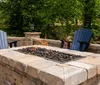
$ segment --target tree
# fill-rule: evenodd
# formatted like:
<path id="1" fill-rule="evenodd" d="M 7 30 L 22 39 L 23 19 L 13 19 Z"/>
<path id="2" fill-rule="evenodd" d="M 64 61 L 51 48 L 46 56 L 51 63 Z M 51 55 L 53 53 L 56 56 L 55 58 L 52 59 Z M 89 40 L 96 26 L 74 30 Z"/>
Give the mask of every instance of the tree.
<path id="1" fill-rule="evenodd" d="M 82 5 L 81 7 L 82 4 L 77 0 L 68 0 L 70 1 L 65 0 L 61 1 L 63 0 L 39 0 L 39 3 L 43 3 L 38 7 L 40 7 L 38 11 L 42 21 L 42 30 L 41 28 L 42 33 L 46 34 L 48 37 L 49 38 L 54 38 L 54 35 L 56 39 L 61 39 L 67 36 L 73 31 L 72 27 L 74 27 L 75 23 L 75 19 L 77 19 L 81 18 L 82 13 L 81 13 L 80 9 L 82 9 Z M 58 23 L 58 25 L 56 25 L 54 24 Z"/>
<path id="2" fill-rule="evenodd" d="M 29 1 L 31 0 L 6 0 L 8 1 L 4 1 L 0 3 L 2 5 L 0 7 L 3 13 L 7 15 L 5 16 L 8 16 L 7 22 L 5 22 L 9 24 L 9 25 L 7 29 L 7 31 L 9 34 L 13 34 L 18 36 L 22 36 L 24 31 L 30 31 L 29 27 L 31 23 L 35 22 L 37 20 L 37 16 L 35 12 L 36 12 L 36 10 L 33 3 L 31 2 Z"/>
<path id="3" fill-rule="evenodd" d="M 5 20 L 5 21 L 8 25 L 6 26 L 8 26 L 7 30 L 9 34 L 17 34 L 19 37 L 19 34 L 23 34 L 24 31 L 29 31 L 31 30 L 29 29 L 31 24 L 33 24 L 35 29 L 30 31 L 32 31 L 41 31 L 42 33 L 43 38 L 44 36 L 48 38 L 59 39 L 63 39 L 70 35 L 73 35 L 73 32 L 80 27 L 78 27 L 78 22 L 79 20 L 81 24 L 79 25 L 83 25 L 86 27 L 94 29 L 94 27 L 98 27 L 97 22 L 100 16 L 100 1 L 98 0 L 90 0 L 87 4 L 87 2 L 85 3 L 86 0 L 4 0 L 0 4 L 1 12 L 5 14 L 7 17 Z"/>

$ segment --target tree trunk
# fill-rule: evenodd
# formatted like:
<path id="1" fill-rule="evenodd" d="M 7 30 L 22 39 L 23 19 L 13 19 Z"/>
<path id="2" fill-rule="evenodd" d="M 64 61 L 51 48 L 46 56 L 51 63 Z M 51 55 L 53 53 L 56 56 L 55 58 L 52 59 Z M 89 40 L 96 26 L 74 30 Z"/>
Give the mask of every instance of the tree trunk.
<path id="1" fill-rule="evenodd" d="M 88 6 L 89 4 L 89 0 L 87 0 L 85 1 L 84 14 L 84 27 L 90 28 L 91 26 L 91 22 L 92 18 L 90 12 L 89 14 L 90 10 L 89 9 L 91 8 L 87 8 L 90 6 Z"/>

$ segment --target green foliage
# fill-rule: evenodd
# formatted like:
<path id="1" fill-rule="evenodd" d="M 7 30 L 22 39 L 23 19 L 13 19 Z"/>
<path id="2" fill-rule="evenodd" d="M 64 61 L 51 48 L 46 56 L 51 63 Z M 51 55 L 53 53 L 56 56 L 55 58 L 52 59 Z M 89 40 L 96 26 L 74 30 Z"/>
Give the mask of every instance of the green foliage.
<path id="1" fill-rule="evenodd" d="M 6 25 L 4 24 L 6 20 L 7 17 L 4 16 L 0 10 L 0 16 L 1 14 L 0 19 L 0 30 L 2 30 L 6 28 Z M 4 17 L 6 18 L 3 18 Z"/>
<path id="2" fill-rule="evenodd" d="M 39 15 L 41 18 L 42 23 L 42 27 L 40 31 L 42 31 L 42 34 L 47 34 L 48 39 L 49 38 L 62 39 L 67 36 L 71 34 L 70 33 L 74 30 L 73 29 L 69 27 L 74 27 L 72 26 L 76 24 L 75 23 L 74 19 L 80 19 L 82 15 L 82 12 L 79 10 L 83 10 L 82 8 L 82 4 L 77 0 L 68 0 L 70 1 L 64 0 L 63 1 L 61 0 L 39 0 L 39 3 L 43 3 L 40 6 L 39 10 L 38 11 Z M 58 23 L 58 25 L 54 25 L 57 23 Z"/>
<path id="3" fill-rule="evenodd" d="M 96 41 L 100 40 L 100 19 L 96 19 L 95 21 L 94 19 L 94 23 L 92 25 L 93 37 L 94 40 Z"/>
<path id="4" fill-rule="evenodd" d="M 4 2 L 1 2 L 0 5 L 1 3 L 0 7 L 2 11 L 2 13 L 4 13 L 8 18 L 6 20 L 7 25 L 8 23 L 8 28 L 5 30 L 9 33 L 8 34 L 18 35 L 16 36 L 22 36 L 24 31 L 30 31 L 29 26 L 30 24 L 34 22 L 34 23 L 37 22 L 38 22 L 38 20 L 37 16 L 35 12 L 36 10 L 34 6 L 35 5 L 31 3 L 30 0 L 8 0 Z"/>
<path id="5" fill-rule="evenodd" d="M 93 17 L 92 23 L 92 27 L 91 25 L 93 33 L 93 37 L 94 41 L 100 41 L 100 0 L 95 0 L 95 4 L 93 8 L 91 8 L 95 11 L 91 14 L 93 14 L 92 19 Z"/>
<path id="6" fill-rule="evenodd" d="M 98 20 L 100 17 L 100 0 L 89 0 L 91 1 L 87 4 L 86 5 L 85 0 L 2 0 L 0 3 L 0 29 L 4 29 L 9 33 L 7 34 L 12 35 L 23 36 L 23 32 L 28 31 L 41 31 L 42 33 L 42 37 L 47 36 L 47 38 L 60 39 L 65 39 L 67 36 L 72 35 L 75 30 L 78 29 L 77 22 L 77 20 L 82 21 L 81 25 L 83 25 L 84 20 L 83 15 L 85 13 L 89 15 L 92 19 L 91 20 L 92 25 L 91 25 L 95 38 L 94 36 L 95 41 L 97 39 L 99 39 L 100 35 L 100 24 Z M 34 29 L 32 30 L 30 29 L 30 25 L 32 24 L 34 25 Z M 87 11 L 84 10 L 84 7 L 88 8 L 86 9 Z"/>

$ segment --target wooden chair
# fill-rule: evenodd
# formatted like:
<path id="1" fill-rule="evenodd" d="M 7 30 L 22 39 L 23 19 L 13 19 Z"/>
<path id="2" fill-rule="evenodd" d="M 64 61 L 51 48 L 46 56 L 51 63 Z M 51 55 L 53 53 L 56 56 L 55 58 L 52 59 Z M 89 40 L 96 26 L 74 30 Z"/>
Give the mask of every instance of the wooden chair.
<path id="1" fill-rule="evenodd" d="M 74 50 L 83 51 L 87 51 L 88 48 L 90 44 L 90 42 L 92 35 L 92 31 L 91 30 L 86 28 L 81 28 L 83 29 L 80 29 L 76 31 L 75 30 L 74 37 L 71 48 L 69 49 Z"/>
<path id="2" fill-rule="evenodd" d="M 89 46 L 92 35 L 92 31 L 91 30 L 86 28 L 81 28 L 83 29 L 80 29 L 76 31 L 75 30 L 74 36 L 71 47 L 70 46 L 70 42 L 64 41 L 62 41 L 61 48 L 64 46 L 64 43 L 67 43 L 67 48 L 72 50 L 83 51 L 87 51 L 87 50 Z"/>
<path id="3" fill-rule="evenodd" d="M 8 43 L 8 41 L 7 40 L 7 36 L 6 32 L 5 32 L 1 30 L 0 31 L 0 49 L 4 49 L 8 48 L 8 44 L 9 44 L 10 49 L 12 46 L 17 47 L 17 41 L 15 41 Z"/>

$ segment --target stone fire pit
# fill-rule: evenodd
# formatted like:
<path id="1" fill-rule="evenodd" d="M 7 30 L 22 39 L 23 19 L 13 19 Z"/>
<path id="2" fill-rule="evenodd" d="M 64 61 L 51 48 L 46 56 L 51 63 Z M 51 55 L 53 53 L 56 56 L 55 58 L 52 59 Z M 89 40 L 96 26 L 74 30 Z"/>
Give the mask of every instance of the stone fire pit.
<path id="1" fill-rule="evenodd" d="M 96 54 L 87 52 L 82 52 L 65 49 L 58 48 L 56 47 L 45 46 L 37 45 L 33 45 L 35 46 L 31 46 L 19 47 L 10 49 L 0 50 L 0 85 L 99 85 L 99 77 L 95 76 L 100 74 L 100 54 Z M 58 57 L 57 59 L 52 57 L 51 58 L 49 54 L 56 55 L 53 57 L 57 56 Z M 40 54 L 36 53 L 36 52 L 37 48 Z M 45 52 L 51 52 L 46 54 Z M 60 62 L 59 56 L 60 56 L 61 60 Z M 29 51 L 33 51 L 33 53 L 31 52 Z M 42 56 L 46 55 L 45 56 L 45 57 Z M 68 60 L 65 59 L 67 58 Z M 49 56 L 49 59 L 48 57 Z"/>

